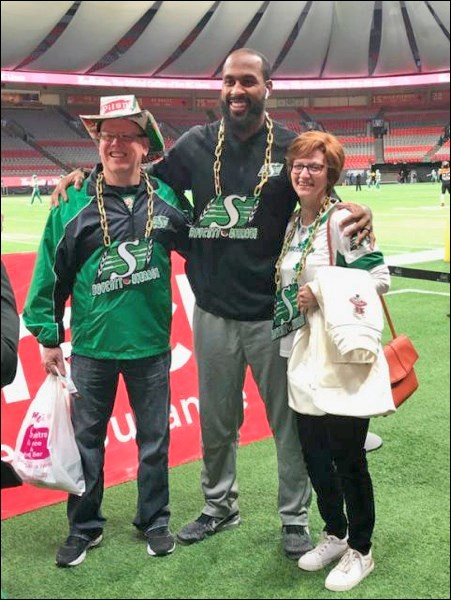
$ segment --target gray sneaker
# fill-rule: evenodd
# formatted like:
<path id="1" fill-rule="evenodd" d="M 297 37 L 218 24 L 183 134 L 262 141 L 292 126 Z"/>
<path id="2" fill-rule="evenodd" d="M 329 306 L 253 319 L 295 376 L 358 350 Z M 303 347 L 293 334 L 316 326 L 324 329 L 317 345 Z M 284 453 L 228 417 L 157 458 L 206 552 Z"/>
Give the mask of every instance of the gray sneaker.
<path id="1" fill-rule="evenodd" d="M 87 551 L 88 550 L 97 546 L 101 543 L 103 536 L 102 529 L 95 529 L 83 536 L 79 535 L 69 535 L 63 545 L 61 545 L 56 554 L 56 565 L 59 567 L 71 567 L 79 565 L 85 560 Z"/>
<path id="2" fill-rule="evenodd" d="M 147 541 L 147 553 L 151 556 L 165 556 L 172 553 L 175 548 L 175 542 L 174 537 L 166 525 L 160 527 L 148 530 L 145 534 Z"/>
<path id="3" fill-rule="evenodd" d="M 177 535 L 177 539 L 183 544 L 190 544 L 199 542 L 203 540 L 208 536 L 214 535 L 215 533 L 238 526 L 240 523 L 240 516 L 238 512 L 236 512 L 224 518 L 215 517 L 202 513 L 199 518 L 183 527 Z"/>
<path id="4" fill-rule="evenodd" d="M 312 550 L 313 546 L 308 527 L 299 525 L 284 525 L 282 528 L 283 548 L 286 555 L 289 559 L 297 560 L 308 551 Z"/>

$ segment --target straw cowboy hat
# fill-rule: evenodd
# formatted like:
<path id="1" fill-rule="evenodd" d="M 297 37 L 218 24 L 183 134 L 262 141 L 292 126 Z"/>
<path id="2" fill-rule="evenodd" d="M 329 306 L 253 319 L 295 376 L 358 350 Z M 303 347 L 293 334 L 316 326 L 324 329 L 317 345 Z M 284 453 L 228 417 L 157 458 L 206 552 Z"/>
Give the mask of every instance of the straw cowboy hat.
<path id="1" fill-rule="evenodd" d="M 138 124 L 147 136 L 150 142 L 150 149 L 154 152 L 164 151 L 164 140 L 157 123 L 151 113 L 147 110 L 141 110 L 135 95 L 123 95 L 121 96 L 100 97 L 100 114 L 96 115 L 80 115 L 80 119 L 86 128 L 91 138 L 98 144 L 98 136 L 100 125 L 104 120 L 124 118 L 132 121 Z"/>

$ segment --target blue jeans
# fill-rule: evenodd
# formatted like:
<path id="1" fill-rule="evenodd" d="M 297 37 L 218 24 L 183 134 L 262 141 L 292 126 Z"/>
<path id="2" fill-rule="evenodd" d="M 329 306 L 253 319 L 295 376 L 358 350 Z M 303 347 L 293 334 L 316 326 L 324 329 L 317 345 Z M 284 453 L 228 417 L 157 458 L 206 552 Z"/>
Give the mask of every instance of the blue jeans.
<path id="1" fill-rule="evenodd" d="M 82 496 L 69 495 L 67 509 L 71 535 L 90 535 L 90 530 L 103 528 L 105 521 L 101 511 L 104 487 L 104 473 L 105 441 L 108 423 L 112 414 L 120 373 L 123 377 L 135 419 L 137 432 L 136 437 L 139 464 L 137 477 L 138 491 L 137 513 L 133 523 L 139 530 L 144 531 L 168 524 L 170 515 L 169 506 L 168 465 L 170 388 L 169 383 L 170 352 L 153 357 L 129 360 L 101 360 L 73 354 L 71 363 L 72 377 L 80 395 L 72 402 L 72 417 L 76 440 L 82 459 L 86 490 Z"/>

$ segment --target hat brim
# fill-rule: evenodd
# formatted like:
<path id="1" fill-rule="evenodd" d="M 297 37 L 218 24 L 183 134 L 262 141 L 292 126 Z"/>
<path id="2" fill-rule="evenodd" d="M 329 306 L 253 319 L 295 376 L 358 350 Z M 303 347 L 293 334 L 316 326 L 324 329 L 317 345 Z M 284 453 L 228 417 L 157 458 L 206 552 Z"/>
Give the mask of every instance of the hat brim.
<path id="1" fill-rule="evenodd" d="M 115 115 L 113 116 L 89 115 L 80 115 L 80 118 L 88 133 L 98 146 L 98 137 L 99 125 L 102 121 L 116 119 L 126 119 L 134 122 L 140 126 L 150 141 L 150 150 L 154 152 L 160 152 L 164 151 L 164 139 L 158 125 L 150 111 L 144 110 L 136 113 L 122 116 Z"/>

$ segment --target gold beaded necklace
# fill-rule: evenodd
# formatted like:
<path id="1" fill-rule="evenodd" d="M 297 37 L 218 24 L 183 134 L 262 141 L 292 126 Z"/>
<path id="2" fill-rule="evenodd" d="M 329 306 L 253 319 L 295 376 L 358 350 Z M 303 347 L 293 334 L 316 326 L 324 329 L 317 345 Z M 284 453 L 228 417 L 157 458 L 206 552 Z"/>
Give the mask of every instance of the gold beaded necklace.
<path id="1" fill-rule="evenodd" d="M 256 200 L 248 220 L 249 224 L 254 217 L 257 210 L 262 189 L 268 180 L 270 171 L 272 146 L 274 141 L 273 126 L 273 121 L 266 112 L 265 115 L 265 122 L 267 129 L 267 133 L 264 164 L 260 175 L 260 179 L 253 191 L 253 196 Z M 215 196 L 207 205 L 202 212 L 199 218 L 199 222 L 201 221 L 214 203 L 216 199 L 222 196 L 222 189 L 220 175 L 222 165 L 221 160 L 224 147 L 225 135 L 225 126 L 224 119 L 221 120 L 218 132 L 217 143 L 215 149 L 215 160 L 213 168 L 215 191 Z"/>
<path id="2" fill-rule="evenodd" d="M 314 242 L 324 216 L 327 212 L 331 203 L 330 197 L 326 197 L 323 201 L 316 217 L 313 223 L 309 228 L 308 238 L 304 244 L 300 244 L 301 255 L 299 261 L 294 269 L 295 275 L 292 282 L 287 286 L 282 289 L 282 280 L 281 271 L 282 263 L 289 250 L 296 231 L 301 223 L 302 207 L 295 211 L 289 225 L 284 241 L 281 253 L 276 263 L 275 270 L 275 279 L 276 289 L 274 301 L 274 312 L 272 334 L 272 339 L 275 340 L 290 333 L 303 326 L 305 319 L 303 314 L 301 314 L 297 303 L 297 298 L 301 274 L 304 270 L 307 258 L 310 253 L 313 249 Z M 287 304 L 287 300 L 289 302 L 288 317 L 280 315 L 286 314 Z"/>
<path id="3" fill-rule="evenodd" d="M 331 199 L 328 195 L 323 201 L 316 217 L 310 228 L 308 239 L 302 250 L 299 261 L 295 268 L 297 282 L 299 282 L 300 277 L 305 267 L 307 257 L 313 248 L 313 245 L 323 217 L 329 208 L 331 203 Z M 291 220 L 291 227 L 285 235 L 284 241 L 281 253 L 276 263 L 275 270 L 275 276 L 276 290 L 280 292 L 281 286 L 281 267 L 284 259 L 288 252 L 296 231 L 300 224 L 302 216 L 302 206 L 295 211 Z"/>
<path id="4" fill-rule="evenodd" d="M 100 223 L 103 234 L 103 243 L 105 247 L 109 247 L 111 244 L 107 219 L 104 202 L 104 172 L 99 172 L 96 179 L 96 190 L 97 202 L 100 219 Z M 153 228 L 154 195 L 154 189 L 148 175 L 144 169 L 141 169 L 140 176 L 144 181 L 146 186 L 148 198 L 147 211 L 147 219 L 144 236 L 146 239 L 150 238 Z"/>

